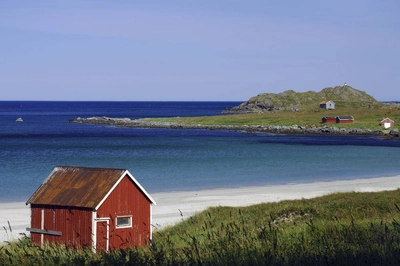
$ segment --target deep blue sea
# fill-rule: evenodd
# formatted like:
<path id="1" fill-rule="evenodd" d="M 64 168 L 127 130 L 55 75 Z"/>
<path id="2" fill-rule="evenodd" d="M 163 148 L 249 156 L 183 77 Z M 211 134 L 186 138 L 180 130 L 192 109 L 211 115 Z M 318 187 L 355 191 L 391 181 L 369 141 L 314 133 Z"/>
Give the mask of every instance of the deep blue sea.
<path id="1" fill-rule="evenodd" d="M 67 123 L 70 118 L 99 116 L 136 118 L 153 117 L 220 115 L 222 110 L 239 104 L 242 102 L 50 102 L 0 101 L 0 202 L 26 201 L 57 165 L 126 168 L 149 193 L 167 191 L 192 190 L 291 183 L 300 183 L 385 176 L 400 175 L 400 142 L 385 140 L 375 137 L 311 136 L 299 136 L 264 134 L 248 134 L 241 132 L 210 130 L 193 130 L 125 128 Z M 14 121 L 20 117 L 23 119 L 23 123 Z"/>

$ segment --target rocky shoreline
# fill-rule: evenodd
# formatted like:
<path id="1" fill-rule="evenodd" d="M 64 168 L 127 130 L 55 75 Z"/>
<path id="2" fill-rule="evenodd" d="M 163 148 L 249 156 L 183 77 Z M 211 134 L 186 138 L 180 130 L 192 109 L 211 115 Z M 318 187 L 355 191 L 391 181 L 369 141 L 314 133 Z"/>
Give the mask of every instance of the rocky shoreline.
<path id="1" fill-rule="evenodd" d="M 400 140 L 400 133 L 397 129 L 389 130 L 348 129 L 334 127 L 330 127 L 326 125 L 322 126 L 300 126 L 294 125 L 290 126 L 240 125 L 219 125 L 181 124 L 173 122 L 162 122 L 150 121 L 143 119 L 138 119 L 132 120 L 128 118 L 112 118 L 103 116 L 103 117 L 78 118 L 70 120 L 67 122 L 76 123 L 102 125 L 113 125 L 119 127 L 146 128 L 157 128 L 180 129 L 197 129 L 218 130 L 241 131 L 248 133 L 258 133 L 287 134 L 310 135 L 332 135 L 365 136 L 379 136 L 388 139 L 396 139 Z"/>

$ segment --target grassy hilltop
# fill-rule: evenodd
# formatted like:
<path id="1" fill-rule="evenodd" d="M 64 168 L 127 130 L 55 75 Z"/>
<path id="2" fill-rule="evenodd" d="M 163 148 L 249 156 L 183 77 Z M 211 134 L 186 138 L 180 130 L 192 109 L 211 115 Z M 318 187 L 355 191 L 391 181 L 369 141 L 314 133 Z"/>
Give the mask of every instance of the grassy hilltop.
<path id="1" fill-rule="evenodd" d="M 258 113 L 267 112 L 286 111 L 309 110 L 319 107 L 319 103 L 325 100 L 331 100 L 335 103 L 337 108 L 341 108 L 345 107 L 350 108 L 356 108 L 360 107 L 375 108 L 384 106 L 375 99 L 375 98 L 363 91 L 358 90 L 346 85 L 347 86 L 339 86 L 326 88 L 318 92 L 313 91 L 301 92 L 296 92 L 292 90 L 285 91 L 277 94 L 273 93 L 263 93 L 253 97 L 240 105 L 231 109 L 230 112 L 247 113 Z"/>

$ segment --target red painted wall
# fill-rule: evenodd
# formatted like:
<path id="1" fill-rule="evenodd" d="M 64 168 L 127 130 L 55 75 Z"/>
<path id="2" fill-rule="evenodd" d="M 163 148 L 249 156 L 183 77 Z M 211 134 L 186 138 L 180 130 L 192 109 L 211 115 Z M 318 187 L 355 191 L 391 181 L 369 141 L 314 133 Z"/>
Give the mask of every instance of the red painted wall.
<path id="1" fill-rule="evenodd" d="M 323 123 L 336 123 L 336 119 L 334 118 L 330 118 L 324 119 L 323 117 L 322 122 Z"/>
<path id="2" fill-rule="evenodd" d="M 42 209 L 44 209 L 44 229 L 63 232 L 61 236 L 59 236 L 44 234 L 44 243 L 56 243 L 65 244 L 71 247 L 77 247 L 92 246 L 91 233 L 92 235 L 92 212 L 90 209 L 82 208 L 64 207 L 44 205 L 31 205 L 31 212 L 32 216 L 31 221 L 31 227 L 33 228 L 42 229 Z M 31 238 L 33 243 L 37 244 L 41 244 L 41 234 L 31 232 Z"/>
<path id="3" fill-rule="evenodd" d="M 125 248 L 138 245 L 142 246 L 147 245 L 150 237 L 151 228 L 150 219 L 151 203 L 141 191 L 129 177 L 125 176 L 114 190 L 109 195 L 97 211 L 97 218 L 109 218 L 109 247 L 111 250 L 119 248 Z M 65 244 L 71 247 L 83 247 L 88 246 L 92 247 L 92 209 L 86 208 L 64 207 L 44 205 L 31 205 L 31 228 L 42 229 L 42 209 L 44 209 L 44 229 L 63 232 L 61 236 L 44 234 L 44 243 L 56 243 Z M 132 227 L 126 228 L 116 228 L 116 216 L 127 216 L 132 215 Z M 41 234 L 31 232 L 31 238 L 33 243 L 41 245 Z M 98 235 L 96 239 L 106 238 L 107 236 Z"/>
<path id="4" fill-rule="evenodd" d="M 390 126 L 393 127 L 394 126 L 394 122 L 388 119 L 385 119 L 381 121 L 380 125 L 383 126 L 384 126 L 385 123 L 390 123 Z"/>
<path id="5" fill-rule="evenodd" d="M 125 176 L 103 203 L 97 211 L 97 218 L 110 218 L 109 239 L 109 246 L 111 250 L 119 248 L 124 248 L 132 246 L 143 246 L 147 244 L 150 237 L 150 209 L 151 203 L 129 177 Z M 116 228 L 116 216 L 132 215 L 132 228 Z"/>

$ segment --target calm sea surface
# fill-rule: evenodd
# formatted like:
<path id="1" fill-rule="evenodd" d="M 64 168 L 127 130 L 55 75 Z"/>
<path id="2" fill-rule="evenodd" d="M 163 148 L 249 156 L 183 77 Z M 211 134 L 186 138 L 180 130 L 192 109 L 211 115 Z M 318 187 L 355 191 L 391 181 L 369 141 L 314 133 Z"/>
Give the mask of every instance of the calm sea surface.
<path id="1" fill-rule="evenodd" d="M 295 136 L 264 134 L 247 134 L 239 132 L 208 130 L 180 130 L 123 128 L 67 123 L 72 118 L 98 116 L 140 118 L 149 117 L 220 115 L 222 110 L 240 104 L 240 102 L 52 102 L 0 101 L 0 202 L 19 201 L 26 201 L 57 165 L 66 165 L 96 167 L 111 167 L 128 169 L 131 173 L 149 193 L 168 191 L 191 190 L 291 183 L 300 183 L 385 176 L 400 175 L 400 142 L 384 140 L 374 137 L 304 136 Z M 14 122 L 19 116 L 23 119 L 22 123 Z"/>

